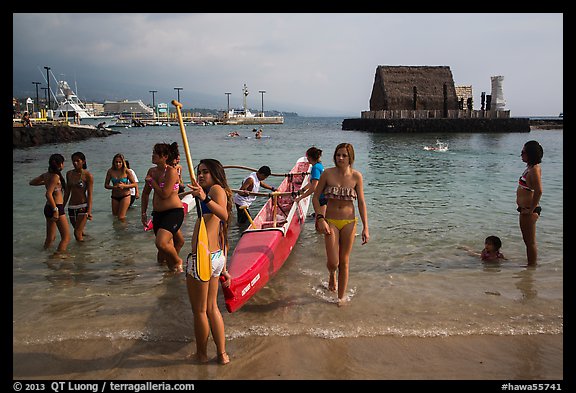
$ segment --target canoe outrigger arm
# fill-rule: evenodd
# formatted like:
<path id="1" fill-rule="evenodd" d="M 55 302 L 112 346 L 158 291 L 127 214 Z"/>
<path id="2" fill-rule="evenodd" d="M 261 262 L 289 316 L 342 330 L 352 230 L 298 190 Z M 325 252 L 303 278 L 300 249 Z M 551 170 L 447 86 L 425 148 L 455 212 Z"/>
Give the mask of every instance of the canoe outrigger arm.
<path id="1" fill-rule="evenodd" d="M 263 196 L 267 197 L 269 198 L 275 196 L 286 196 L 294 194 L 291 192 L 280 192 L 276 191 L 268 193 L 256 192 L 249 191 L 247 190 L 231 189 L 232 192 L 245 194 L 246 192 L 248 195 Z"/>
<path id="2" fill-rule="evenodd" d="M 251 225 L 249 226 L 255 229 L 254 223 L 253 220 L 250 215 L 248 211 L 248 206 L 240 206 L 239 208 L 243 210 L 247 217 Z"/>
<path id="3" fill-rule="evenodd" d="M 276 213 L 279 208 L 286 217 L 287 213 L 283 210 L 281 206 L 278 205 L 278 197 L 281 196 L 289 196 L 289 195 L 293 196 L 294 192 L 275 192 L 267 193 L 253 192 L 245 190 L 240 190 L 232 189 L 232 191 L 237 193 L 241 192 L 243 193 L 247 193 L 258 196 L 265 196 L 269 198 L 272 198 L 273 202 L 273 227 L 276 228 L 277 226 L 277 222 Z M 248 211 L 248 206 L 240 206 L 239 208 L 244 211 L 250 223 L 250 228 L 257 229 Z"/>
<path id="4" fill-rule="evenodd" d="M 296 175 L 300 175 L 305 176 L 311 173 L 309 172 L 294 172 L 292 173 L 271 173 L 270 176 L 278 176 L 283 177 Z M 259 169 L 244 166 L 236 165 L 223 165 L 224 170 L 225 169 L 233 169 L 231 168 L 249 170 L 255 172 L 259 171 L 257 170 Z"/>

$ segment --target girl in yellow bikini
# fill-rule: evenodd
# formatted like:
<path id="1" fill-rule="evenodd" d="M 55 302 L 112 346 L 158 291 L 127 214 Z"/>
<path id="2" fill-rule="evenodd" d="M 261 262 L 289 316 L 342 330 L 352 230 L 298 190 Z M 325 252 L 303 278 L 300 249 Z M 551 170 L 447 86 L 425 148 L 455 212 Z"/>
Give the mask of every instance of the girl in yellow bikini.
<path id="1" fill-rule="evenodd" d="M 355 237 L 357 218 L 355 214 L 354 200 L 358 200 L 358 209 L 363 226 L 362 235 L 362 244 L 366 244 L 369 240 L 369 234 L 367 212 L 363 188 L 363 178 L 360 172 L 352 168 L 355 156 L 353 146 L 348 143 L 341 143 L 336 147 L 333 158 L 336 167 L 326 169 L 320 177 L 312 201 L 314 207 L 316 220 L 316 231 L 325 234 L 325 243 L 327 258 L 327 266 L 329 273 L 329 290 L 338 292 L 338 306 L 343 305 L 346 301 L 345 295 L 348 281 L 349 269 L 349 258 Z M 320 197 L 323 193 L 327 201 L 325 216 L 321 214 Z"/>

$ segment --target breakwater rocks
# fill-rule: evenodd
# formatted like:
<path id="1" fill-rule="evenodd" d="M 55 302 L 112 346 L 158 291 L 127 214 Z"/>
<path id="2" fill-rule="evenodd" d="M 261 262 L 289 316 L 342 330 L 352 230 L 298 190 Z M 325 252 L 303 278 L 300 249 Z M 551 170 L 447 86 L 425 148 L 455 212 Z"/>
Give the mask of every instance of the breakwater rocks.
<path id="1" fill-rule="evenodd" d="M 13 126 L 13 149 L 29 147 L 52 143 L 68 143 L 95 137 L 106 137 L 121 133 L 118 131 L 114 131 L 107 129 L 98 129 L 92 126 L 72 125 L 50 125 L 35 125 L 32 127 L 21 127 Z"/>
<path id="2" fill-rule="evenodd" d="M 531 129 L 551 130 L 556 129 L 563 129 L 563 118 L 558 118 L 560 119 L 531 119 L 530 121 L 530 125 Z"/>
<path id="3" fill-rule="evenodd" d="M 355 130 L 385 133 L 475 133 L 498 132 L 530 132 L 530 120 L 527 118 L 499 118 L 495 119 L 479 118 L 458 118 L 414 119 L 386 119 L 357 118 L 353 119 L 345 119 L 342 123 L 342 130 Z"/>

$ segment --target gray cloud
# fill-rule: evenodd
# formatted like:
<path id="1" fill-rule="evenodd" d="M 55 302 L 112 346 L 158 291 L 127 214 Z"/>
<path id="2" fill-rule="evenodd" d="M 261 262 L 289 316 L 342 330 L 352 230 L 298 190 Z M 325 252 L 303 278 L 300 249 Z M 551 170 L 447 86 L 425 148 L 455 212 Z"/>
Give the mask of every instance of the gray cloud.
<path id="1" fill-rule="evenodd" d="M 13 14 L 13 95 L 35 95 L 34 81 L 43 82 L 44 66 L 50 66 L 56 76 L 77 84 L 80 96 L 92 99 L 140 99 L 151 102 L 150 90 L 157 90 L 156 101 L 168 102 L 177 96 L 174 87 L 182 87 L 181 100 L 185 106 L 225 108 L 227 92 L 231 92 L 231 106 L 242 106 L 242 84 L 249 87 L 248 105 L 259 109 L 261 97 L 258 91 L 265 90 L 264 108 L 298 112 L 302 115 L 338 115 L 356 117 L 367 109 L 377 65 L 449 65 L 456 84 L 473 85 L 475 102 L 479 104 L 481 91 L 490 92 L 490 76 L 504 75 L 504 95 L 513 116 L 556 115 L 563 110 L 563 14 L 238 14 L 40 14 Z"/>

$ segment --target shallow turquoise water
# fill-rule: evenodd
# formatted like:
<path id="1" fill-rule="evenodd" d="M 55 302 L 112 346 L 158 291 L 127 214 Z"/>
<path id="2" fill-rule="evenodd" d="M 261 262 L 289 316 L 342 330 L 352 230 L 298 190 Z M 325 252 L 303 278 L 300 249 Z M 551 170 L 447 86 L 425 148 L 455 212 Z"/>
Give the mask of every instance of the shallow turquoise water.
<path id="1" fill-rule="evenodd" d="M 229 338 L 257 335 L 309 335 L 330 338 L 388 335 L 413 336 L 562 333 L 563 324 L 563 130 L 532 131 L 528 134 L 491 133 L 487 134 L 380 134 L 341 130 L 341 118 L 286 118 L 285 125 L 264 126 L 265 139 L 229 138 L 226 134 L 235 129 L 243 136 L 252 136 L 252 126 L 187 126 L 187 130 L 193 163 L 202 158 L 218 158 L 224 165 L 270 166 L 275 173 L 287 172 L 311 144 L 323 149 L 323 165 L 331 167 L 333 150 L 340 141 L 353 143 L 356 153 L 355 167 L 364 174 L 371 240 L 363 247 L 358 239 L 351 256 L 349 289 L 350 307 L 338 309 L 331 294 L 326 291 L 327 276 L 323 238 L 314 231 L 312 220 L 308 221 L 295 248 L 279 274 L 237 313 L 228 314 L 220 300 Z M 142 182 L 151 163 L 151 153 L 154 143 L 181 141 L 179 127 L 120 128 L 120 135 L 68 144 L 50 145 L 13 151 L 13 342 L 49 343 L 56 340 L 101 337 L 158 340 L 190 341 L 193 337 L 192 318 L 183 278 L 169 274 L 157 263 L 153 234 L 141 230 L 139 200 L 129 212 L 126 225 L 114 221 L 110 211 L 110 193 L 102 185 L 115 153 L 124 153 Z M 87 241 L 81 245 L 72 241 L 69 247 L 70 258 L 63 260 L 50 259 L 51 251 L 42 250 L 45 232 L 43 188 L 28 186 L 28 181 L 46 170 L 49 155 L 58 152 L 66 156 L 65 171 L 72 169 L 70 155 L 78 150 L 84 152 L 95 181 L 93 220 L 86 225 Z M 525 269 L 525 253 L 515 209 L 516 182 L 525 165 L 519 157 L 524 142 L 536 138 L 544 147 L 542 213 L 537 225 L 540 264 L 534 269 Z M 494 234 L 501 237 L 507 261 L 499 265 L 486 265 L 460 248 L 482 249 L 484 237 Z M 235 169 L 226 171 L 231 188 L 237 188 L 247 172 Z M 422 147 L 436 143 L 437 139 L 449 144 L 448 152 L 425 151 Z M 184 234 L 188 241 L 195 219 L 192 214 L 184 221 Z M 233 224 L 229 236 L 233 247 L 241 232 Z M 185 179 L 189 179 L 187 164 L 183 158 Z M 271 177 L 269 183 L 281 182 Z"/>

